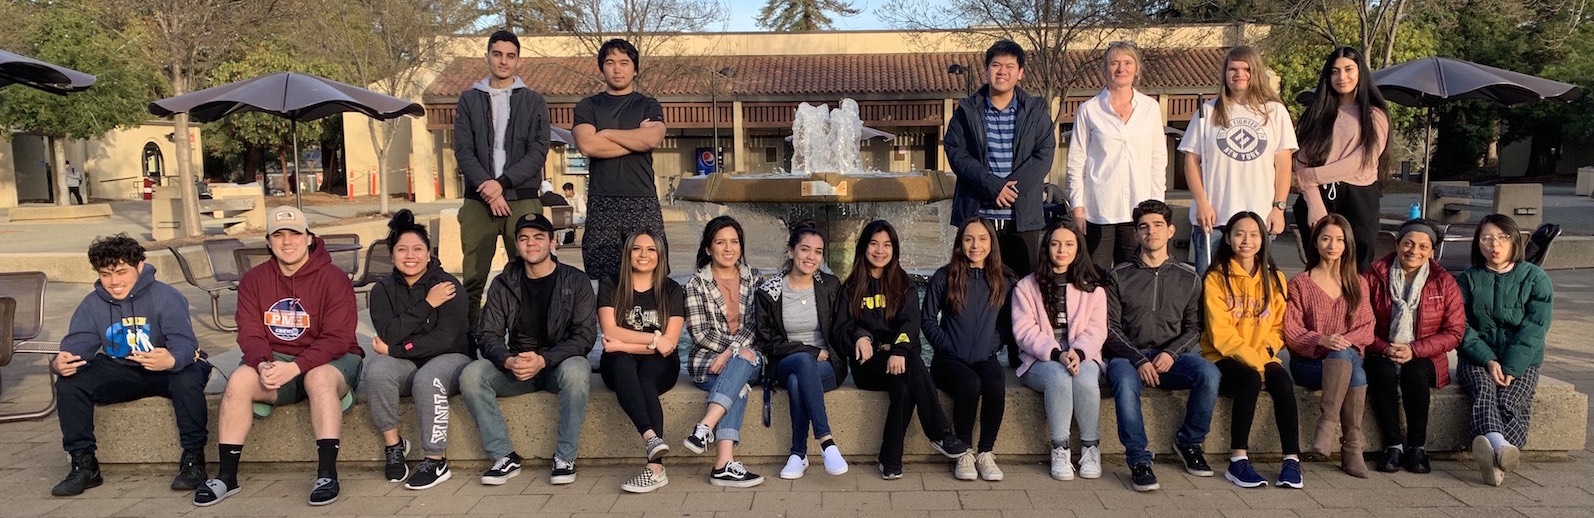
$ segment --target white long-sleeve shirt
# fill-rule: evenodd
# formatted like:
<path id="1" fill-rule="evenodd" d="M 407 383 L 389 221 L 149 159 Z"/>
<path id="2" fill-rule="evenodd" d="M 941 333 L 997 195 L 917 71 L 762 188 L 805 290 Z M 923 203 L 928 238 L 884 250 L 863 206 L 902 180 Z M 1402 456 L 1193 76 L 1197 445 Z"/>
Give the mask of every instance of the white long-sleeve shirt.
<path id="1" fill-rule="evenodd" d="M 1112 109 L 1108 91 L 1104 91 L 1079 105 L 1069 146 L 1066 174 L 1071 207 L 1085 209 L 1087 222 L 1098 224 L 1131 223 L 1133 209 L 1139 202 L 1151 199 L 1164 200 L 1166 191 L 1167 146 L 1163 131 L 1165 122 L 1156 99 L 1136 91 L 1132 99 L 1132 110 L 1128 122 L 1123 121 Z"/>

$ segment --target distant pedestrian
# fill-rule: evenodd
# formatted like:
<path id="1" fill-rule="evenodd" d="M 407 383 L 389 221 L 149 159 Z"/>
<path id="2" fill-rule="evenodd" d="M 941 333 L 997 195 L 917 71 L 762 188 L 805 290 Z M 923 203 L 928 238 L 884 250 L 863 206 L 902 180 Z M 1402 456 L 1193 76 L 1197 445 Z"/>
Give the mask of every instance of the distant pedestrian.
<path id="1" fill-rule="evenodd" d="M 82 174 L 72 165 L 70 161 L 66 161 L 66 175 L 65 177 L 69 193 L 75 200 L 76 204 L 80 205 L 85 204 L 81 194 Z"/>

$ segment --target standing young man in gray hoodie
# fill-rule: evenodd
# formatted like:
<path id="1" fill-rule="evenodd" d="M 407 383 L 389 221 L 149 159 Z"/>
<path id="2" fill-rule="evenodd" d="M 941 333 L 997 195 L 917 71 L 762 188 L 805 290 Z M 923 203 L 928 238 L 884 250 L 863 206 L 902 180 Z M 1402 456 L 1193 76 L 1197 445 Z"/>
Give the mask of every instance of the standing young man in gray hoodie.
<path id="1" fill-rule="evenodd" d="M 550 115 L 544 96 L 527 88 L 516 74 L 519 66 L 520 44 L 514 33 L 501 30 L 490 35 L 486 58 L 490 75 L 459 95 L 455 121 L 454 148 L 459 171 L 465 178 L 464 201 L 458 216 L 463 255 L 464 285 L 468 294 L 469 324 L 475 327 L 480 315 L 481 300 L 499 239 L 510 259 L 518 256 L 514 246 L 515 222 L 523 215 L 542 212 L 537 190 L 542 183 L 546 157 L 550 144 Z"/>

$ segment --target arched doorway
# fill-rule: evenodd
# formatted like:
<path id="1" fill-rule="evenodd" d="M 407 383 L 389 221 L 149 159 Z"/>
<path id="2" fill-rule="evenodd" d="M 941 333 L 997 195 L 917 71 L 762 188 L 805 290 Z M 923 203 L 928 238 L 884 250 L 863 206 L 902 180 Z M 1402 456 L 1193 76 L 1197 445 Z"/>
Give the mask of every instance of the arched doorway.
<path id="1" fill-rule="evenodd" d="M 158 145 L 153 142 L 148 142 L 143 148 L 141 161 L 144 177 L 153 178 L 157 184 L 161 183 L 164 175 L 164 161 L 163 154 Z"/>

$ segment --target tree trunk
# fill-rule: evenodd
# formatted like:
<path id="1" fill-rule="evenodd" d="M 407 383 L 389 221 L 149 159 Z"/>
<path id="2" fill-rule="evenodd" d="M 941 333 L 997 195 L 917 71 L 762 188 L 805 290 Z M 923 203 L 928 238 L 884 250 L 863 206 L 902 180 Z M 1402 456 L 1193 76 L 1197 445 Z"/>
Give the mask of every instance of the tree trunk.
<path id="1" fill-rule="evenodd" d="M 379 201 L 379 214 L 384 216 L 390 213 L 387 184 L 386 157 L 388 148 L 392 141 L 387 127 L 376 120 L 368 117 L 367 122 L 368 131 L 376 156 L 377 192 L 375 193 Z M 379 127 L 382 131 L 382 136 L 378 136 Z"/>
<path id="2" fill-rule="evenodd" d="M 68 191 L 66 176 L 68 172 L 64 163 L 66 159 L 64 147 L 57 136 L 44 136 L 47 154 L 52 165 L 51 167 L 55 173 L 51 182 L 52 198 L 57 206 L 66 206 L 71 204 L 70 195 Z"/>
<path id="3" fill-rule="evenodd" d="M 177 158 L 178 180 L 183 202 L 183 227 L 187 237 L 203 237 L 203 229 L 198 208 L 198 195 L 193 168 L 191 145 L 188 138 L 189 134 L 188 114 L 182 113 L 174 116 L 174 129 L 173 136 Z M 179 62 L 169 63 L 171 83 L 176 96 L 187 93 L 187 79 Z"/>

